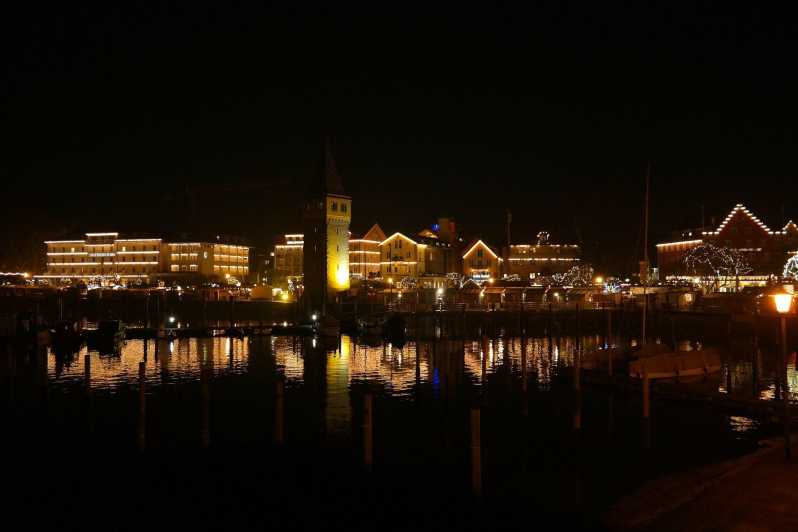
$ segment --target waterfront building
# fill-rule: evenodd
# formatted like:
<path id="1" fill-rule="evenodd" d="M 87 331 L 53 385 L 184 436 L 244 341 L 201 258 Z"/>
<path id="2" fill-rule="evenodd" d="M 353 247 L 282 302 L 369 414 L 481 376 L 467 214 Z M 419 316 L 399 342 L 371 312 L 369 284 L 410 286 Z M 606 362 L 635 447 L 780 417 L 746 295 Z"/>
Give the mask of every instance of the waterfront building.
<path id="1" fill-rule="evenodd" d="M 300 279 L 303 274 L 303 253 L 304 235 L 300 233 L 295 233 L 291 234 L 285 234 L 282 240 L 274 248 L 274 283 L 283 285 L 289 281 Z"/>
<path id="2" fill-rule="evenodd" d="M 503 260 L 493 249 L 480 239 L 473 242 L 466 247 L 466 251 L 463 256 L 462 271 L 463 275 L 478 282 L 486 281 L 492 278 L 497 278 L 500 272 Z"/>
<path id="3" fill-rule="evenodd" d="M 349 238 L 349 257 L 350 277 L 355 278 L 366 279 L 379 276 L 380 272 L 380 243 L 386 239 L 386 235 L 378 224 L 375 223 L 361 238 Z"/>
<path id="4" fill-rule="evenodd" d="M 717 227 L 693 229 L 679 232 L 669 241 L 657 244 L 657 258 L 660 277 L 669 280 L 683 279 L 694 280 L 697 273 L 689 271 L 685 263 L 685 254 L 690 250 L 702 244 L 707 243 L 739 252 L 750 267 L 750 271 L 733 279 L 735 286 L 765 285 L 772 276 L 781 275 L 787 260 L 798 252 L 798 228 L 791 220 L 780 230 L 773 230 L 742 204 L 737 204 Z"/>
<path id="5" fill-rule="evenodd" d="M 425 282 L 424 277 L 440 277 L 456 271 L 456 265 L 452 255 L 452 248 L 451 244 L 440 239 L 437 234 L 429 230 L 422 230 L 413 239 L 400 232 L 396 232 L 379 243 L 380 269 L 380 276 L 384 278 L 395 277 L 399 278 L 406 277 L 416 278 L 423 285 L 438 285 L 433 281 Z"/>
<path id="6" fill-rule="evenodd" d="M 580 246 L 573 244 L 553 244 L 549 242 L 549 234 L 545 231 L 541 231 L 535 244 L 510 244 L 505 253 L 505 274 L 510 275 L 516 275 L 522 279 L 533 279 L 541 274 L 545 276 L 568 271 L 574 266 L 578 265 L 581 260 L 581 251 Z"/>
<path id="7" fill-rule="evenodd" d="M 219 242 L 164 242 L 162 238 L 120 238 L 117 232 L 85 233 L 85 239 L 46 241 L 47 269 L 36 279 L 58 281 L 78 281 L 101 284 L 117 283 L 122 285 L 147 281 L 157 276 L 182 273 L 202 275 L 209 278 L 224 278 L 230 275 L 243 280 L 249 273 L 249 247 Z"/>
<path id="8" fill-rule="evenodd" d="M 306 195 L 303 218 L 304 228 L 303 262 L 304 282 L 304 296 L 308 312 L 326 312 L 327 303 L 335 300 L 341 291 L 348 290 L 350 284 L 348 242 L 352 200 L 346 195 L 332 155 L 329 141 L 325 143 L 318 169 L 318 173 Z"/>
<path id="9" fill-rule="evenodd" d="M 118 232 L 102 232 L 100 233 L 85 233 L 85 239 L 49 241 L 45 241 L 47 259 L 45 272 L 35 278 L 47 280 L 73 280 L 87 282 L 93 280 L 104 282 L 118 280 L 122 285 L 132 281 L 145 279 L 161 271 L 161 256 L 162 242 L 161 238 L 119 238 Z"/>
<path id="10" fill-rule="evenodd" d="M 249 273 L 249 258 L 250 248 L 247 246 L 216 242 L 169 242 L 164 245 L 163 259 L 164 263 L 164 272 L 173 273 L 196 273 L 206 277 L 223 278 L 227 279 L 233 277 L 242 281 Z"/>

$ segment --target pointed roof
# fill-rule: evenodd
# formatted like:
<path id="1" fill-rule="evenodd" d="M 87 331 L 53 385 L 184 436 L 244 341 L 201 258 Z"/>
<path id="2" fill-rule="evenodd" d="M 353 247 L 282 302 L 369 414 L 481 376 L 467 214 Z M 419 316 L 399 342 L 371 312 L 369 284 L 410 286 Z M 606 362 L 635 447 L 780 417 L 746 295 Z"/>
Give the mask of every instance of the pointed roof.
<path id="1" fill-rule="evenodd" d="M 737 204 L 730 212 L 720 225 L 719 225 L 715 231 L 701 232 L 705 235 L 716 235 L 720 234 L 732 219 L 737 215 L 745 216 L 758 227 L 767 234 L 781 234 L 781 232 L 772 230 L 742 204 Z"/>
<path id="2" fill-rule="evenodd" d="M 493 255 L 493 257 L 501 261 L 502 260 L 494 250 L 490 246 L 480 239 L 476 239 L 471 242 L 467 247 L 467 251 L 464 253 L 462 258 L 464 259 L 475 249 L 480 246 L 488 250 L 489 253 Z"/>
<path id="3" fill-rule="evenodd" d="M 333 155 L 330 137 L 326 136 L 322 145 L 321 153 L 316 165 L 316 173 L 309 189 L 310 194 L 331 194 L 341 196 L 346 196 L 340 175 L 337 168 Z"/>
<path id="4" fill-rule="evenodd" d="M 387 237 L 379 225 L 380 224 L 375 223 L 365 234 L 363 238 L 365 240 L 369 240 L 381 242 Z"/>

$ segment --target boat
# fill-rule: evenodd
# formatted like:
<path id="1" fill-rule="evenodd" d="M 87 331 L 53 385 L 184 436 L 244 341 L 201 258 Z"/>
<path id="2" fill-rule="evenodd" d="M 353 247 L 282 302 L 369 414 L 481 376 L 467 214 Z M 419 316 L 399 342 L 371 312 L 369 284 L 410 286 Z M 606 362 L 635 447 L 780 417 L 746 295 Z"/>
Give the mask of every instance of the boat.
<path id="1" fill-rule="evenodd" d="M 627 362 L 630 357 L 629 352 L 623 349 L 616 347 L 611 347 L 607 348 L 601 348 L 590 351 L 584 354 L 580 360 L 581 369 L 594 370 L 608 367 L 610 356 L 614 366 Z"/>
<path id="2" fill-rule="evenodd" d="M 340 321 L 331 316 L 325 316 L 320 320 L 319 320 L 316 326 L 316 331 L 320 336 L 327 337 L 336 337 L 340 335 Z"/>
<path id="3" fill-rule="evenodd" d="M 82 344 L 83 339 L 79 331 L 78 324 L 75 320 L 62 320 L 57 322 L 51 330 L 51 344 L 54 351 L 60 353 L 73 353 L 78 352 Z"/>
<path id="4" fill-rule="evenodd" d="M 118 353 L 125 339 L 125 328 L 121 321 L 117 320 L 104 320 L 99 322 L 96 329 L 86 331 L 86 338 L 88 347 L 104 353 Z"/>
<path id="5" fill-rule="evenodd" d="M 367 317 L 362 317 L 357 319 L 357 329 L 359 334 L 369 336 L 382 336 L 384 329 L 384 319 L 378 316 L 371 316 Z"/>
<path id="6" fill-rule="evenodd" d="M 696 376 L 706 376 L 721 371 L 721 355 L 716 349 L 709 348 L 691 351 L 678 351 L 641 357 L 629 364 L 629 376 L 640 378 L 647 374 L 649 379 L 678 378 Z"/>

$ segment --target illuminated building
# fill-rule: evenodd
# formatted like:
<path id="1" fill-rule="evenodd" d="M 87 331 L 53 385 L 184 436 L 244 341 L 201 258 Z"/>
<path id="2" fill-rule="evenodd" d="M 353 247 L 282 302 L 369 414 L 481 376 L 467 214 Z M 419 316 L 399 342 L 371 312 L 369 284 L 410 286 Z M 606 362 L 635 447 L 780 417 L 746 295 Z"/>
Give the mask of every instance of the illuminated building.
<path id="1" fill-rule="evenodd" d="M 178 273 L 194 273 L 212 277 L 234 276 L 241 279 L 249 274 L 249 247 L 222 243 L 178 242 L 166 243 L 160 238 L 120 238 L 117 232 L 85 233 L 85 239 L 46 241 L 47 269 L 38 279 L 58 281 L 81 281 L 85 282 L 129 284 L 146 281 L 155 276 Z"/>
<path id="2" fill-rule="evenodd" d="M 325 143 L 317 175 L 306 197 L 303 218 L 304 226 L 303 265 L 306 308 L 309 312 L 320 311 L 325 314 L 327 303 L 335 300 L 340 292 L 348 289 L 350 285 L 348 243 L 352 200 L 345 193 L 333 159 L 329 141 Z"/>
<path id="3" fill-rule="evenodd" d="M 47 267 L 45 273 L 35 277 L 40 279 L 88 281 L 95 280 L 101 282 L 118 281 L 122 284 L 127 284 L 132 281 L 145 279 L 161 270 L 161 253 L 162 243 L 161 238 L 120 239 L 117 232 L 104 232 L 102 233 L 85 233 L 85 239 L 73 240 L 46 241 Z"/>
<path id="4" fill-rule="evenodd" d="M 497 253 L 481 240 L 476 240 L 466 247 L 466 251 L 463 256 L 462 272 L 464 276 L 479 281 L 484 281 L 489 279 L 498 277 L 503 260 Z"/>
<path id="5" fill-rule="evenodd" d="M 354 239 L 350 237 L 349 242 L 349 264 L 351 277 L 356 278 L 366 278 L 375 277 L 380 274 L 380 244 L 386 237 L 384 233 L 378 224 L 374 224 L 366 233 L 362 238 Z"/>
<path id="6" fill-rule="evenodd" d="M 798 228 L 791 220 L 780 230 L 773 230 L 743 205 L 738 203 L 717 227 L 707 230 L 703 228 L 683 231 L 677 234 L 669 241 L 657 244 L 657 254 L 660 276 L 667 279 L 685 278 L 689 279 L 698 272 L 689 272 L 684 262 L 685 254 L 690 250 L 704 243 L 712 244 L 718 247 L 731 249 L 740 252 L 752 270 L 739 278 L 740 286 L 765 284 L 772 275 L 781 275 L 786 261 L 798 251 Z"/>
<path id="7" fill-rule="evenodd" d="M 581 250 L 578 245 L 568 244 L 550 244 L 548 232 L 543 231 L 538 234 L 537 244 L 509 244 L 505 257 L 505 273 L 509 275 L 517 275 L 522 279 L 534 278 L 539 275 L 549 275 L 557 273 L 563 273 L 578 265 L 581 259 Z"/>
<path id="8" fill-rule="evenodd" d="M 303 274 L 303 252 L 304 234 L 285 234 L 281 243 L 275 245 L 274 252 L 274 279 L 276 284 L 285 284 L 288 280 L 299 279 Z"/>
<path id="9" fill-rule="evenodd" d="M 228 276 L 243 280 L 249 273 L 249 247 L 217 242 L 212 243 L 204 242 L 171 242 L 164 245 L 164 271 L 171 273 L 196 273 L 209 277 L 224 278 Z"/>

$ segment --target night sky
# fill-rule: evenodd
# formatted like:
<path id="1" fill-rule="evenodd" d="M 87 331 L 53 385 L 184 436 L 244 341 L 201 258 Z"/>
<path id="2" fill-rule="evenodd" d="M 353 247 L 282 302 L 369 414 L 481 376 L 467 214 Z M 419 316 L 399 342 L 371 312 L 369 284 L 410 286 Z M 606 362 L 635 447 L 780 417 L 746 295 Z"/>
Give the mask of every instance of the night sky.
<path id="1" fill-rule="evenodd" d="M 502 246 L 506 208 L 513 211 L 513 240 L 530 242 L 539 230 L 548 229 L 556 240 L 582 243 L 587 257 L 603 271 L 625 273 L 639 257 L 645 163 L 652 159 L 651 242 L 669 238 L 670 230 L 699 225 L 703 203 L 707 222 L 721 220 L 736 202 L 743 202 L 772 227 L 797 214 L 795 33 L 792 13 L 733 7 L 727 2 L 697 2 L 692 6 L 651 8 L 647 2 L 556 2 L 520 7 L 515 3 L 448 4 L 393 2 L 319 6 L 297 1 L 273 8 L 254 2 L 242 7 L 197 2 L 107 5 L 25 3 L 0 16 L 4 54 L 0 109 L 6 135 L 0 166 L 3 199 L 0 269 L 28 267 L 42 240 L 96 231 L 238 234 L 264 246 L 277 234 L 300 230 L 299 202 L 326 133 L 332 136 L 340 173 L 353 200 L 353 231 L 362 232 L 377 220 L 386 231 L 417 231 L 442 215 L 454 216 L 467 236 L 480 236 Z"/>

